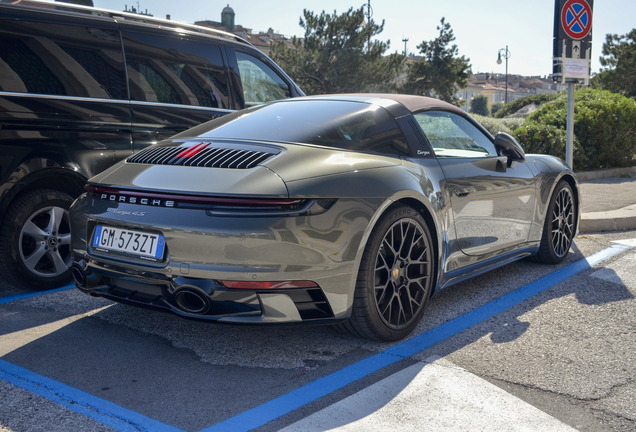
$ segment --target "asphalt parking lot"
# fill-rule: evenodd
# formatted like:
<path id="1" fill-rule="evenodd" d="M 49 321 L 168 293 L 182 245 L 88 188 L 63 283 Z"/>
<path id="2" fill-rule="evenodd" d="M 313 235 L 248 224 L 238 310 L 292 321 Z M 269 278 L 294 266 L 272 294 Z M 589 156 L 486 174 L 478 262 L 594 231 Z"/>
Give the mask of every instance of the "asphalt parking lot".
<path id="1" fill-rule="evenodd" d="M 330 327 L 261 327 L 214 325 L 95 299 L 72 288 L 43 294 L 0 284 L 0 431 L 39 431 L 182 430 L 186 431 L 277 430 L 386 430 L 388 426 L 396 430 L 525 430 L 636 431 L 636 231 L 579 235 L 567 260 L 557 267 L 520 261 L 445 290 L 430 301 L 425 318 L 409 340 L 396 344 L 376 343 L 347 336 Z M 593 259 L 592 269 L 584 259 Z"/>

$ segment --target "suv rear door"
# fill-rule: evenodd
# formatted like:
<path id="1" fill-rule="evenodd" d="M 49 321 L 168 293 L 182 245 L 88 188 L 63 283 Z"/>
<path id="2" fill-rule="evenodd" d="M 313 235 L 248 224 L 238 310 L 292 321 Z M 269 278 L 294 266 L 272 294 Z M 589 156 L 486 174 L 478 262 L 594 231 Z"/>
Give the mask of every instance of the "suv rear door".
<path id="1" fill-rule="evenodd" d="M 210 38 L 210 40 L 186 33 L 180 33 L 174 30 L 162 31 L 130 25 L 121 26 L 130 91 L 133 123 L 132 132 L 134 150 L 139 150 L 189 128 L 227 113 L 234 109 L 230 96 L 228 75 L 224 60 L 223 45 Z"/>
<path id="2" fill-rule="evenodd" d="M 0 21 L 0 143 L 3 153 L 16 153 L 7 146 L 18 146 L 25 158 L 46 158 L 48 154 L 57 164 L 73 164 L 67 168 L 80 171 L 84 176 L 91 177 L 131 153 L 130 136 L 131 122 L 120 36 L 116 23 L 109 19 L 82 20 L 75 17 L 61 16 L 59 21 L 35 12 L 29 14 L 22 11 L 14 18 L 7 10 Z M 5 175 L 17 168 L 8 166 L 2 173 L 2 182 L 6 181 Z"/>

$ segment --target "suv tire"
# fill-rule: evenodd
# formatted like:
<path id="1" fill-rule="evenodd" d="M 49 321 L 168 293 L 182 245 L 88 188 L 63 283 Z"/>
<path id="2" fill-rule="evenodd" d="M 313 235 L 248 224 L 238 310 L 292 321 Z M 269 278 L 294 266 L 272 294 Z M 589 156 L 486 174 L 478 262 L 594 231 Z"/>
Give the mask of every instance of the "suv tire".
<path id="1" fill-rule="evenodd" d="M 54 190 L 36 190 L 18 197 L 7 210 L 0 231 L 0 272 L 10 284 L 36 290 L 55 288 L 70 281 L 70 268 L 72 261 L 70 234 L 69 208 L 74 199 L 69 194 Z"/>

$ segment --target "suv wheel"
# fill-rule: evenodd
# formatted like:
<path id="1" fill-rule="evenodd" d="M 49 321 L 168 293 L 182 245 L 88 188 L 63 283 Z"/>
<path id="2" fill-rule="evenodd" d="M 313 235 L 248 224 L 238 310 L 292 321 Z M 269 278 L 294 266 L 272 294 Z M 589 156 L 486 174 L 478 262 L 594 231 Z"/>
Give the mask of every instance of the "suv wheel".
<path id="1" fill-rule="evenodd" d="M 5 215 L 0 232 L 0 270 L 9 283 L 33 289 L 48 289 L 62 285 L 70 280 L 70 268 L 72 261 L 70 234 L 69 208 L 74 199 L 69 194 L 53 190 L 37 190 L 19 197 L 10 207 Z"/>

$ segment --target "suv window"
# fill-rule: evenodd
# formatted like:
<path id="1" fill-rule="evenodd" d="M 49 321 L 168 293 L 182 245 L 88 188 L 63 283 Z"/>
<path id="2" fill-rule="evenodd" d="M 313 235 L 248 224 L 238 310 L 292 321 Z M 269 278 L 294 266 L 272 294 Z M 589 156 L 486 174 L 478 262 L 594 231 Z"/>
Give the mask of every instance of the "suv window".
<path id="1" fill-rule="evenodd" d="M 413 114 L 432 147 L 437 157 L 488 157 L 497 155 L 494 145 L 486 135 L 482 133 L 479 129 L 467 120 L 459 115 L 450 112 L 438 111 L 430 111 Z"/>
<path id="2" fill-rule="evenodd" d="M 128 68 L 129 81 L 132 100 L 191 105 L 216 108 L 229 108 L 228 93 L 228 82 L 223 63 L 220 47 L 214 44 L 184 39 L 165 37 L 142 33 L 123 31 L 124 46 Z"/>
<path id="3" fill-rule="evenodd" d="M 118 32 L 105 29 L 82 26 L 11 20 L 2 20 L 0 27 L 0 90 L 6 91 L 42 94 L 98 98 L 127 99 L 124 65 L 120 39 Z"/>
<path id="4" fill-rule="evenodd" d="M 279 75 L 267 65 L 263 62 L 255 57 L 236 50 L 236 57 L 243 88 L 245 106 L 249 107 L 276 100 L 290 98 L 290 91 L 289 87 Z"/>

